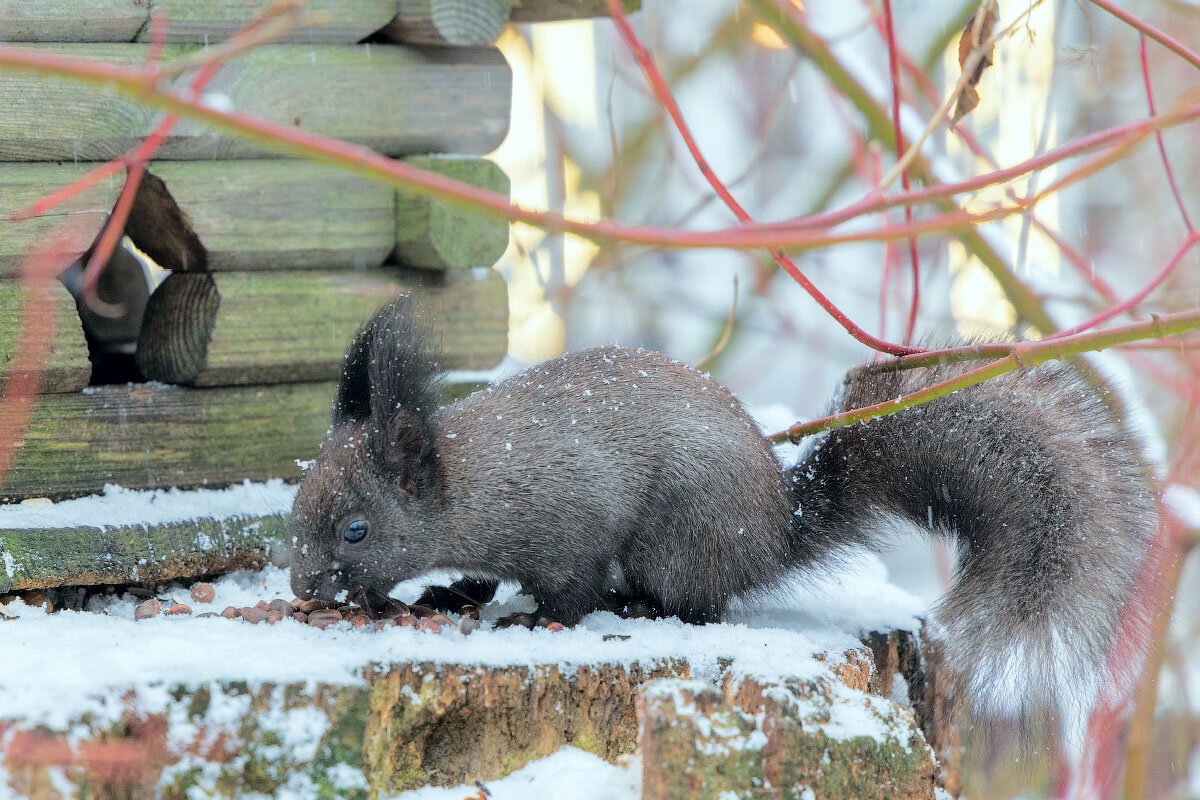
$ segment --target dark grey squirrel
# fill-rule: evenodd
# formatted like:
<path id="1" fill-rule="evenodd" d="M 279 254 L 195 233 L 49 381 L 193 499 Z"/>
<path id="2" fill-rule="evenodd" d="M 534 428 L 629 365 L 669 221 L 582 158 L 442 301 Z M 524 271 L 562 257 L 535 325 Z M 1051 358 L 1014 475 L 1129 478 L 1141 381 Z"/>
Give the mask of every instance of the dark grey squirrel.
<path id="1" fill-rule="evenodd" d="M 292 539 L 292 587 L 298 596 L 331 600 L 343 592 L 381 599 L 400 581 L 434 569 L 456 570 L 468 576 L 451 587 L 430 589 L 422 599 L 444 607 L 488 602 L 499 580 L 516 581 L 537 603 L 535 615 L 506 621 L 574 624 L 591 611 L 623 604 L 698 623 L 718 621 L 731 599 L 769 592 L 789 572 L 828 570 L 831 556 L 846 546 L 880 546 L 896 535 L 887 523 L 896 516 L 958 543 L 957 580 L 936 611 L 949 662 L 962 670 L 963 689 L 980 710 L 1008 713 L 1062 691 L 1094 691 L 1156 523 L 1154 494 L 1125 427 L 1071 366 L 1057 362 L 1007 374 L 896 415 L 831 431 L 818 440 L 796 466 L 785 469 L 740 403 L 715 380 L 658 352 L 603 346 L 542 363 L 442 409 L 433 341 L 408 298 L 384 306 L 358 333 L 347 351 L 328 438 L 299 488 L 289 526 Z M 859 407 L 899 396 L 971 369 L 969 361 L 907 371 L 852 372 L 833 410 Z M 612 590 L 614 571 L 624 579 L 618 596 Z"/>

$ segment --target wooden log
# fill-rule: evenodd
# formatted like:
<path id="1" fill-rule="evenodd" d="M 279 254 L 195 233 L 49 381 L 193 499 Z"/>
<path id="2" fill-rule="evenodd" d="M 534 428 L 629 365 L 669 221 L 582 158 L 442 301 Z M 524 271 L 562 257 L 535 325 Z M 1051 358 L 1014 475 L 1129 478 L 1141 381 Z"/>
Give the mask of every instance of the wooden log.
<path id="1" fill-rule="evenodd" d="M 144 584 L 223 573 L 237 569 L 258 568 L 268 562 L 272 552 L 286 551 L 286 516 L 246 516 L 223 519 L 203 518 L 165 524 L 41 529 L 0 530 L 0 551 L 7 556 L 5 568 L 0 569 L 0 592 L 67 586 Z"/>
<path id="2" fill-rule="evenodd" d="M 58 242 L 51 234 L 69 218 L 73 223 L 69 229 L 70 237 L 61 242 L 61 254 L 74 258 L 85 252 L 89 248 L 104 225 L 121 186 L 120 181 L 104 181 L 69 199 L 46 214 L 21 221 L 10 221 L 10 214 L 27 207 L 46 194 L 75 180 L 95 164 L 46 164 L 0 163 L 0 276 L 10 276 L 16 274 L 23 259 L 31 253 L 41 252 L 52 242 Z"/>
<path id="3" fill-rule="evenodd" d="M 0 42 L 131 42 L 148 22 L 150 5 L 144 0 L 15 0 L 0 0 Z"/>
<path id="4" fill-rule="evenodd" d="M 124 232 L 160 266 L 176 271 L 238 271 L 291 269 L 368 269 L 380 266 L 395 251 L 406 265 L 429 269 L 493 265 L 502 255 L 510 238 L 507 224 L 415 195 L 405 194 L 325 165 L 302 161 L 266 159 L 231 161 L 165 161 L 153 163 L 141 184 Z M 6 218 L 55 188 L 69 184 L 97 163 L 9 163 L 0 163 L 0 276 L 15 275 L 23 258 L 42 249 L 66 213 L 83 222 L 64 246 L 72 257 L 87 251 L 101 229 L 120 188 L 120 177 L 105 181 L 41 216 L 13 223 Z M 508 178 L 494 163 L 474 158 L 417 156 L 408 160 L 423 168 L 502 193 L 509 191 Z"/>
<path id="5" fill-rule="evenodd" d="M 494 43 L 508 22 L 512 0 L 399 0 L 399 14 L 378 32 L 386 39 L 412 44 L 468 46 L 483 46 Z"/>
<path id="6" fill-rule="evenodd" d="M 229 162 L 157 162 L 150 167 L 161 182 L 149 178 L 139 192 L 125 232 L 162 267 L 177 271 L 238 271 L 292 269 L 366 269 L 380 266 L 394 250 L 405 265 L 433 269 L 492 265 L 501 257 L 508 243 L 508 223 L 455 209 L 418 195 L 405 194 L 325 165 L 299 161 L 257 160 Z M 509 192 L 509 179 L 494 163 L 481 159 L 415 157 L 407 160 L 418 166 L 505 194 Z"/>
<path id="7" fill-rule="evenodd" d="M 49 356 L 45 363 L 39 390 L 43 393 L 76 392 L 88 385 L 91 369 L 87 345 L 73 298 L 63 286 L 56 284 L 47 290 L 52 295 L 53 311 L 57 322 L 52 340 Z M 24 331 L 23 294 L 20 282 L 15 279 L 0 280 L 0 382 L 6 382 L 12 375 L 10 368 Z"/>
<path id="8" fill-rule="evenodd" d="M 257 16 L 273 0 L 152 0 L 153 10 L 165 13 L 168 21 L 167 42 L 209 43 L 226 39 Z M 358 42 L 383 27 L 395 13 L 397 0 L 305 0 L 304 12 L 315 18 L 319 16 L 320 24 L 297 29 L 279 40 L 285 42 L 343 44 Z M 140 31 L 138 41 L 149 41 L 149 24 Z"/>
<path id="9" fill-rule="evenodd" d="M 327 429 L 334 386 L 330 382 L 202 390 L 179 387 L 135 384 L 93 387 L 82 393 L 45 395 L 35 404 L 26 430 L 0 488 L 0 503 L 47 495 L 55 499 L 99 492 L 109 483 L 135 488 L 218 486 L 277 477 L 297 481 L 302 474 L 295 460 L 312 458 Z M 0 420 L 6 420 L 13 413 L 7 404 L 0 406 Z"/>
<path id="10" fill-rule="evenodd" d="M 398 193 L 396 209 L 397 260 L 405 265 L 431 269 L 486 266 L 493 265 L 503 254 L 509 242 L 509 223 L 412 194 Z M 495 164 L 483 159 L 461 159 L 426 156 L 406 159 L 416 166 L 506 195 L 510 193 L 510 183 L 506 174 Z"/>
<path id="11" fill-rule="evenodd" d="M 702 681 L 667 679 L 650 682 L 643 688 L 638 705 L 643 779 L 642 800 L 715 800 L 751 789 L 771 788 L 753 793 L 754 797 L 797 797 L 844 798 L 885 797 L 900 800 L 934 800 L 935 761 L 910 713 L 893 704 L 845 689 L 824 678 L 766 683 L 743 675 L 734 680 L 726 672 L 723 692 Z"/>
<path id="12" fill-rule="evenodd" d="M 330 46 L 276 45 L 259 48 L 224 66 L 210 84 L 206 95 L 247 115 L 364 145 L 390 156 L 429 152 L 485 153 L 497 147 L 507 133 L 511 96 L 511 71 L 499 51 L 492 48 L 416 48 L 379 44 Z M 109 160 L 139 143 L 161 118 L 161 113 L 95 88 L 49 78 L 0 71 L 0 161 Z M 183 120 L 166 139 L 157 156 L 163 160 L 223 159 L 273 156 L 278 154 L 252 142 L 217 133 L 199 123 Z M 131 66 L 145 59 L 147 45 L 94 44 L 90 45 L 33 45 L 34 49 Z M 189 46 L 166 46 L 165 62 L 196 49 Z M 188 79 L 183 75 L 170 88 L 182 91 Z"/>
<path id="13" fill-rule="evenodd" d="M 407 271 L 389 270 L 370 274 L 297 272 L 193 274 L 174 273 L 158 288 L 148 304 L 136 357 L 138 368 L 148 379 L 199 386 L 255 384 L 336 379 L 340 374 L 343 353 L 358 328 L 391 294 L 408 289 L 415 292 L 427 310 L 442 343 L 445 369 L 481 369 L 496 365 L 507 348 L 507 293 L 503 278 L 488 268 L 477 281 L 469 274 L 451 274 L 447 279 L 421 278 Z"/>
<path id="14" fill-rule="evenodd" d="M 166 40 L 173 43 L 211 43 L 224 40 L 255 17 L 270 4 L 268 0 L 87 0 L 0 0 L 0 41 L 19 42 L 60 42 L 85 43 L 148 41 L 150 13 L 154 10 L 164 13 L 167 19 Z M 320 15 L 320 24 L 297 29 L 280 41 L 312 43 L 352 43 L 362 40 L 386 24 L 396 14 L 396 0 L 307 0 L 304 10 L 311 15 Z"/>
<path id="15" fill-rule="evenodd" d="M 609 16 L 606 0 L 512 0 L 511 21 L 523 23 L 601 17 Z M 628 14 L 641 9 L 641 0 L 622 0 L 622 6 Z"/>

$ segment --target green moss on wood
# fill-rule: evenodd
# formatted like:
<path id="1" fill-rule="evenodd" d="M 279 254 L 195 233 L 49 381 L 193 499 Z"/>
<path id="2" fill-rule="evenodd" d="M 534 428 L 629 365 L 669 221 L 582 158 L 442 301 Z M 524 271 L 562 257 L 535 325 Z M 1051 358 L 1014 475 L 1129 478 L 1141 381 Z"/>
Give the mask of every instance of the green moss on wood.
<path id="1" fill-rule="evenodd" d="M 168 42 L 214 43 L 224 39 L 253 19 L 269 4 L 265 0 L 85 0 L 6 0 L 0 6 L 0 40 L 11 42 L 115 42 L 148 41 L 150 34 L 150 13 L 157 11 L 166 18 L 166 38 Z M 283 40 L 308 43 L 351 43 L 361 40 L 387 23 L 396 12 L 396 0 L 308 0 L 303 7 L 307 13 L 321 13 L 321 24 L 300 28 L 289 33 Z"/>
<path id="2" fill-rule="evenodd" d="M 0 567 L 0 592 L 60 586 L 99 585 L 140 583 L 151 584 L 171 579 L 219 573 L 266 564 L 271 554 L 285 547 L 285 522 L 283 516 L 238 518 L 222 520 L 200 519 L 163 525 L 0 530 L 0 552 L 5 557 Z"/>
<path id="3" fill-rule="evenodd" d="M 516 22 L 536 22 L 610 16 L 606 0 L 512 0 L 511 21 Z M 622 6 L 627 13 L 632 13 L 641 9 L 641 0 L 622 0 Z"/>
<path id="4" fill-rule="evenodd" d="M 52 310 L 56 323 L 51 339 L 49 357 L 45 360 L 39 387 L 40 391 L 45 393 L 78 391 L 87 385 L 91 372 L 87 346 L 74 300 L 66 289 L 56 283 L 48 291 L 51 296 Z M 0 384 L 10 377 L 10 369 L 26 330 L 25 298 L 21 283 L 17 280 L 0 279 Z"/>
<path id="5" fill-rule="evenodd" d="M 10 220 L 10 214 L 26 208 L 56 187 L 68 185 L 95 164 L 77 164 L 73 162 L 60 164 L 0 163 L 0 276 L 16 276 L 22 262 L 29 254 L 45 250 L 68 215 L 73 224 L 66 230 L 71 236 L 61 240 L 61 251 L 73 258 L 86 251 L 99 233 L 115 200 L 121 184 L 111 185 L 106 180 L 81 192 L 43 215 L 18 221 Z"/>
<path id="6" fill-rule="evenodd" d="M 759 799 L 805 796 L 807 792 L 832 800 L 865 798 L 926 800 L 933 797 L 934 760 L 914 721 L 890 704 L 858 694 L 843 696 L 824 681 L 787 681 L 780 685 L 760 686 L 748 692 L 743 688 L 732 698 L 718 690 L 695 682 L 666 680 L 652 684 L 644 691 L 639 714 L 642 724 L 643 800 L 715 800 L 729 796 Z M 886 736 L 829 737 L 823 727 L 838 710 L 838 703 L 865 703 L 867 717 L 875 713 Z M 861 718 L 864 709 L 853 709 L 854 718 Z M 876 711 L 876 703 L 887 711 Z"/>
<path id="7" fill-rule="evenodd" d="M 13 462 L 3 478 L 0 501 L 46 496 L 59 498 L 100 492 L 107 483 L 134 488 L 225 486 L 247 479 L 264 480 L 275 477 L 297 480 L 302 476 L 295 459 L 312 459 L 327 429 L 334 385 L 321 383 L 196 390 L 173 386 L 137 385 L 96 387 L 79 394 L 45 395 L 37 399 Z M 0 419 L 13 412 L 5 406 L 0 407 Z"/>
<path id="8" fill-rule="evenodd" d="M 343 354 L 358 327 L 390 296 L 401 291 L 412 291 L 418 298 L 440 342 L 445 369 L 483 369 L 499 363 L 507 348 L 507 287 L 499 275 L 490 270 L 475 274 L 438 276 L 423 280 L 410 271 L 382 270 L 370 274 L 289 272 L 204 274 L 173 274 L 158 289 L 148 305 L 137 352 L 138 368 L 150 379 L 201 386 L 219 386 L 337 379 L 340 375 Z"/>
<path id="9" fill-rule="evenodd" d="M 427 268 L 491 266 L 502 256 L 509 242 L 509 226 L 507 221 L 494 219 L 417 195 L 398 193 L 396 204 L 397 259 L 406 265 Z M 495 164 L 483 159 L 468 159 L 425 156 L 406 159 L 411 165 L 508 196 L 511 184 L 506 174 Z"/>

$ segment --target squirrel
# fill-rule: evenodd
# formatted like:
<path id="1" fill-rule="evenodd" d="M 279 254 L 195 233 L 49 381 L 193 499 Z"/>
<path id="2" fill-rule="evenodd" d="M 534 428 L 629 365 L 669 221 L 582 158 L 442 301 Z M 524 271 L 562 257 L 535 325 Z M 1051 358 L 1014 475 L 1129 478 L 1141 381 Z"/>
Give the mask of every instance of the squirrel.
<path id="1" fill-rule="evenodd" d="M 605 346 L 552 359 L 440 409 L 437 355 L 413 301 L 401 296 L 381 308 L 352 339 L 334 401 L 330 434 L 299 486 L 289 522 L 293 591 L 301 598 L 335 599 L 344 592 L 382 599 L 398 582 L 438 568 L 468 576 L 449 588 L 431 587 L 421 601 L 442 607 L 489 602 L 499 580 L 516 581 L 538 604 L 534 615 L 515 615 L 504 623 L 576 625 L 587 613 L 622 603 L 692 623 L 718 622 L 731 599 L 765 593 L 795 570 L 819 570 L 843 547 L 886 545 L 889 518 L 901 518 L 958 543 L 957 579 L 934 613 L 947 662 L 961 672 L 962 692 L 980 712 L 1006 715 L 1035 707 L 1067 686 L 1096 689 L 1157 522 L 1156 499 L 1127 430 L 1095 388 L 1060 361 L 1006 374 L 911 409 L 823 434 L 794 467 L 782 467 L 769 443 L 735 397 L 710 377 L 656 352 Z M 967 371 L 968 363 L 949 363 L 917 370 L 850 372 L 834 411 L 878 404 Z M 619 596 L 611 591 L 614 565 L 625 582 Z"/>

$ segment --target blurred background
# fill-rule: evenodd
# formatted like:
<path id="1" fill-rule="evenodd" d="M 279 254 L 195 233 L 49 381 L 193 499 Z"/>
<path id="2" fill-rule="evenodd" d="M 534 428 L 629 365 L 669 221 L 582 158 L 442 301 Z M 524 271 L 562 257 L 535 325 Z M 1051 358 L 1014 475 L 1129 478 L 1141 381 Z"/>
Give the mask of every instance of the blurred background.
<path id="1" fill-rule="evenodd" d="M 738 296 L 728 345 L 704 365 L 775 429 L 822 413 L 846 368 L 872 357 L 763 252 L 606 247 L 517 225 L 500 268 L 511 287 L 510 369 L 604 342 L 646 346 L 695 365 L 715 349 Z M 767 223 L 840 207 L 862 198 L 895 163 L 895 153 L 875 140 L 859 107 L 830 82 L 831 64 L 796 50 L 748 4 L 732 0 L 645 0 L 633 23 L 668 82 L 712 168 L 756 220 Z M 711 230 L 737 222 L 708 186 L 610 20 L 512 26 L 499 43 L 514 70 L 513 128 L 494 158 L 513 176 L 513 200 L 523 205 L 659 228 Z M 980 105 L 953 132 L 940 125 L 922 148 L 939 182 L 953 182 L 1026 160 L 1094 132 L 1148 117 L 1147 74 L 1159 112 L 1196 103 L 1199 72 L 1182 58 L 1149 40 L 1143 71 L 1138 30 L 1084 0 L 999 1 L 999 29 L 1017 20 L 979 84 Z M 1162 140 L 1181 195 L 1177 203 L 1155 139 L 1147 137 L 1123 157 L 1038 203 L 1035 211 L 978 227 L 985 247 L 1039 296 L 1056 328 L 1071 327 L 1139 291 L 1189 241 L 1190 218 L 1200 219 L 1200 135 L 1193 123 L 1166 130 Z M 1118 390 L 1153 459 L 1173 483 L 1193 487 L 1200 478 L 1190 460 L 1200 363 L 1190 342 L 1120 348 L 1096 361 Z M 1037 338 L 979 256 L 979 250 L 945 234 L 920 238 L 919 340 L 989 332 Z M 1200 570 L 1190 563 L 1182 576 L 1160 693 L 1160 728 L 1152 780 L 1157 794 L 1200 793 L 1200 769 L 1197 683 Z M 912 288 L 908 246 L 841 245 L 796 255 L 797 265 L 833 302 L 869 332 L 895 342 L 904 339 Z M 901 77 L 906 139 L 915 140 L 959 77 L 958 39 L 978 0 L 893 0 L 898 47 L 914 67 Z M 829 46 L 835 67 L 845 70 L 890 114 L 892 82 L 880 0 L 790 0 L 796 11 Z M 916 539 L 887 556 L 892 580 L 932 603 L 941 593 L 949 574 L 950 555 Z M 1200 248 L 1191 248 L 1133 314 L 1116 316 L 1115 324 L 1200 305 Z M 1192 0 L 1130 0 L 1117 4 L 1193 48 L 1200 47 L 1200 4 Z M 1086 164 L 1086 158 L 1065 161 L 1011 183 L 958 198 L 961 207 L 977 212 L 1042 190 Z M 857 219 L 838 231 L 903 223 L 903 213 Z"/>

